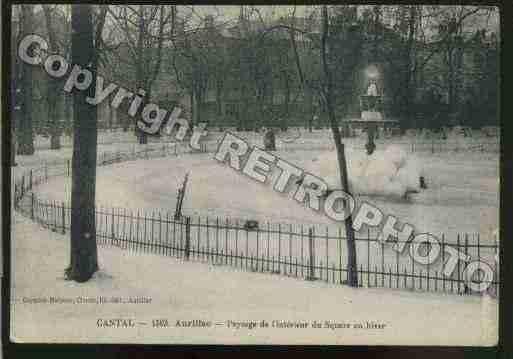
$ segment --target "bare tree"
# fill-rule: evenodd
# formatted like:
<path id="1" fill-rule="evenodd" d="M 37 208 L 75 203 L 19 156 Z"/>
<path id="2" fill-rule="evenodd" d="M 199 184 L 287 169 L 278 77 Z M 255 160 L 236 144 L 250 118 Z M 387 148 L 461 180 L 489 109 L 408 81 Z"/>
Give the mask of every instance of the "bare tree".
<path id="1" fill-rule="evenodd" d="M 171 72 L 175 75 L 173 79 L 180 89 L 189 96 L 192 124 L 204 122 L 204 115 L 205 105 L 209 91 L 215 92 L 217 118 L 220 119 L 225 114 L 223 103 L 225 91 L 230 85 L 230 74 L 237 66 L 239 57 L 234 48 L 232 41 L 225 39 L 220 31 L 226 22 L 217 22 L 215 17 L 210 14 L 205 16 L 196 13 L 193 8 L 189 14 L 184 11 L 177 18 L 180 23 L 180 30 L 176 32 L 173 38 L 173 48 L 167 63 Z"/>
<path id="2" fill-rule="evenodd" d="M 420 16 L 419 15 L 420 10 L 419 6 L 409 5 L 407 9 L 407 38 L 403 46 L 402 61 L 403 59 L 403 68 L 401 72 L 404 73 L 404 86 L 400 86 L 403 90 L 402 96 L 403 102 L 403 111 L 411 122 L 415 116 L 413 104 L 413 100 L 415 99 L 416 87 L 415 83 L 416 77 L 417 67 L 413 65 L 415 62 L 415 45 L 416 33 Z M 401 128 L 405 129 L 404 124 Z"/>
<path id="3" fill-rule="evenodd" d="M 17 129 L 18 141 L 18 154 L 23 155 L 31 155 L 35 153 L 33 134 L 33 108 L 32 104 L 33 100 L 33 95 L 32 91 L 33 85 L 33 66 L 25 64 L 21 64 L 21 84 L 20 88 L 21 92 L 21 114 Z M 25 4 L 21 6 L 21 29 L 22 37 L 32 33 L 34 24 L 33 5 Z M 28 51 L 34 51 L 33 48 Z"/>
<path id="4" fill-rule="evenodd" d="M 440 45 L 441 53 L 443 60 L 443 66 L 442 71 L 448 96 L 448 109 L 449 113 L 453 118 L 457 117 L 457 113 L 461 107 L 464 64 L 463 61 L 463 54 L 464 50 L 467 45 L 466 23 L 465 19 L 477 16 L 481 13 L 490 10 L 487 8 L 459 6 L 457 7 L 452 7 L 441 13 L 438 23 L 438 36 L 441 40 Z"/>
<path id="5" fill-rule="evenodd" d="M 93 24 L 93 13 L 91 5 L 72 5 L 71 21 L 72 25 L 72 62 L 84 69 L 88 68 L 92 74 L 93 81 L 86 91 L 73 91 L 73 120 L 74 124 L 72 166 L 71 222 L 70 238 L 71 242 L 70 251 L 70 264 L 66 271 L 66 278 L 80 282 L 88 281 L 98 269 L 96 234 L 95 211 L 96 166 L 97 158 L 97 108 L 86 102 L 86 97 L 94 97 L 96 88 L 96 77 L 97 55 L 94 42 L 95 36 Z"/>
<path id="6" fill-rule="evenodd" d="M 337 119 L 337 104 L 334 97 L 351 97 L 353 88 L 353 75 L 359 60 L 361 42 L 356 33 L 358 28 L 351 23 L 337 29 L 338 35 L 343 34 L 343 39 L 338 38 L 330 32 L 330 21 L 327 6 L 321 6 L 321 20 L 322 28 L 317 62 L 312 50 L 316 48 L 315 44 L 318 40 L 315 35 L 309 36 L 308 32 L 293 25 L 280 25 L 266 30 L 271 31 L 277 28 L 286 28 L 290 33 L 290 38 L 296 66 L 302 88 L 308 90 L 306 98 L 311 98 L 314 91 L 319 95 L 326 110 L 337 153 L 337 159 L 342 190 L 349 193 L 347 166 L 347 161 L 345 155 L 345 149 Z M 346 239 L 348 251 L 347 274 L 347 283 L 352 286 L 358 286 L 357 261 L 352 215 L 348 215 L 345 221 Z M 305 42 L 309 43 L 311 47 L 307 51 L 302 62 L 299 53 L 295 34 L 303 34 Z M 350 85 L 337 88 L 336 83 L 342 83 L 346 82 Z M 307 65 L 309 74 L 308 79 L 305 73 L 305 62 Z M 343 11 L 352 10 L 344 8 L 338 15 L 347 15 Z M 340 48 L 332 45 L 338 41 Z M 344 99 L 343 104 L 349 102 Z M 332 68 L 333 63 L 337 64 Z"/>
<path id="7" fill-rule="evenodd" d="M 50 127 L 50 148 L 56 150 L 61 149 L 60 138 L 62 132 L 61 117 L 62 113 L 63 97 L 59 88 L 60 83 L 54 79 L 52 79 L 47 82 L 47 89 L 48 119 Z M 59 53 L 59 47 L 53 22 L 54 12 L 56 5 L 42 5 L 48 35 L 49 45 L 49 53 Z"/>
<path id="8" fill-rule="evenodd" d="M 126 53 L 117 54 L 117 61 L 128 66 L 134 72 L 135 78 L 133 85 L 136 91 L 140 89 L 144 90 L 144 103 L 151 102 L 152 87 L 161 69 L 163 50 L 165 40 L 169 40 L 174 28 L 174 6 L 120 5 L 108 7 L 108 12 L 116 24 L 116 28 L 122 32 Z M 147 143 L 147 135 L 136 126 L 135 131 L 141 145 Z M 126 80 L 126 73 L 117 76 Z"/>
<path id="9" fill-rule="evenodd" d="M 313 96 L 311 88 L 308 84 L 302 68 L 301 63 L 300 56 L 296 39 L 297 33 L 296 29 L 292 28 L 288 28 L 295 63 L 298 74 L 299 79 L 304 95 L 305 101 L 308 107 L 307 114 L 307 125 L 309 132 L 312 132 L 312 125 L 314 112 L 313 109 Z M 296 7 L 294 6 L 291 17 L 294 25 L 295 21 Z"/>
<path id="10" fill-rule="evenodd" d="M 330 34 L 330 27 L 328 15 L 328 9 L 325 4 L 322 8 L 322 27 L 321 50 L 320 54 L 324 75 L 322 92 L 327 110 L 329 122 L 331 129 L 336 149 L 342 190 L 349 193 L 347 166 L 347 161 L 345 155 L 345 145 L 342 143 L 340 130 L 337 122 L 335 105 L 334 101 L 333 76 L 328 59 L 328 38 Z M 348 284 L 355 287 L 358 286 L 357 267 L 355 240 L 352 217 L 350 213 L 345 221 L 345 226 L 347 239 L 346 240 L 348 251 L 348 261 L 347 266 L 348 280 Z M 346 204 L 346 210 L 349 208 Z M 357 54 L 352 55 L 357 56 Z"/>
<path id="11" fill-rule="evenodd" d="M 422 41 L 425 51 L 414 51 L 412 65 L 409 70 L 411 81 L 406 97 L 412 97 L 421 85 L 415 81 L 419 75 L 435 79 L 428 82 L 430 86 L 438 88 L 438 91 L 447 93 L 448 111 L 454 117 L 460 104 L 459 99 L 462 82 L 462 70 L 465 65 L 463 55 L 465 44 L 465 35 L 464 30 L 466 21 L 473 22 L 482 16 L 487 16 L 495 9 L 487 6 L 459 6 L 455 7 L 423 6 L 416 10 L 418 29 L 414 37 L 418 41 Z M 430 29 L 432 36 L 425 36 L 426 29 Z M 438 75 L 442 75 L 443 81 L 438 81 Z M 440 57 L 442 61 L 437 61 Z"/>

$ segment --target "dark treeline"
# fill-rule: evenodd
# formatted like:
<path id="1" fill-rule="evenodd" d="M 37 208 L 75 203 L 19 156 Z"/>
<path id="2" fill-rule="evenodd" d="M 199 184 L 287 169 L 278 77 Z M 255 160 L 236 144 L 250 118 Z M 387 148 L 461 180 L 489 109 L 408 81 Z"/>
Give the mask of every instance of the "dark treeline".
<path id="1" fill-rule="evenodd" d="M 321 12 L 318 6 L 289 7 L 278 14 L 269 15 L 267 7 L 238 6 L 238 16 L 225 17 L 222 10 L 205 13 L 188 6 L 117 6 L 93 6 L 93 18 L 104 18 L 105 27 L 99 49 L 99 73 L 121 85 L 136 90 L 142 87 L 146 92 L 145 101 L 153 101 L 165 106 L 180 103 L 193 122 L 207 121 L 212 126 L 234 126 L 241 129 L 269 126 L 285 128 L 289 126 L 328 127 L 328 119 L 324 99 L 319 94 L 323 66 L 318 55 L 321 44 Z M 368 84 L 364 70 L 370 65 L 376 65 L 380 71 L 379 88 L 383 93 L 386 117 L 398 120 L 402 128 L 433 128 L 457 125 L 476 127 L 497 125 L 498 81 L 498 11 L 495 7 L 457 6 L 331 6 L 329 14 L 331 31 L 327 38 L 333 53 L 329 56 L 333 61 L 333 82 L 338 119 L 359 118 L 359 98 Z M 52 148 L 59 148 L 59 137 L 63 131 L 72 134 L 71 100 L 59 88 L 62 84 L 53 84 L 41 69 L 17 65 L 18 81 L 33 101 L 22 108 L 18 123 L 19 151 L 31 152 L 26 137 L 31 135 L 29 112 L 33 114 L 31 124 L 34 132 L 50 137 Z M 37 6 L 13 7 L 13 45 L 21 34 L 31 31 L 41 34 L 49 40 L 51 51 L 70 57 L 70 6 Z M 99 106 L 100 128 L 116 124 L 127 128 L 132 119 L 122 109 L 116 114 L 106 106 Z M 360 48 L 358 57 L 346 50 Z"/>
<path id="2" fill-rule="evenodd" d="M 97 142 L 97 128 L 117 126 L 127 131 L 133 128 L 139 144 L 147 144 L 147 135 L 133 126 L 146 103 L 154 102 L 170 111 L 177 104 L 183 108 L 183 114 L 195 124 L 206 121 L 210 127 L 234 126 L 239 130 L 254 130 L 267 126 L 266 137 L 273 138 L 273 129 L 300 125 L 310 129 L 322 126 L 330 128 L 335 146 L 342 190 L 348 190 L 347 162 L 343 138 L 348 132 L 344 120 L 361 118 L 361 97 L 372 82 L 376 93 L 382 94 L 384 116 L 397 120 L 400 129 L 417 128 L 437 129 L 457 125 L 475 127 L 497 124 L 498 82 L 498 9 L 484 6 L 297 6 L 283 7 L 263 6 L 236 6 L 227 11 L 217 7 L 161 5 L 14 5 L 12 15 L 12 121 L 17 151 L 19 155 L 34 155 L 34 134 L 48 136 L 51 149 L 59 150 L 62 134 L 73 135 L 70 259 L 65 278 L 81 282 L 89 280 L 99 268 L 96 247 L 95 198 Z M 16 45 L 24 35 L 35 33 L 47 38 L 49 53 L 60 54 L 70 63 L 86 68 L 92 73 L 91 87 L 84 91 L 73 90 L 70 95 L 61 90 L 67 76 L 58 80 L 52 79 L 41 66 L 31 66 L 18 59 Z M 89 105 L 85 98 L 95 96 L 96 74 L 141 96 L 142 105 L 133 117 L 127 116 L 128 99 L 115 111 L 109 106 L 112 96 L 96 107 Z M 357 286 L 357 261 L 351 215 L 344 222 L 347 239 L 347 284 Z M 368 148 L 368 155 L 373 153 L 372 140 Z"/>

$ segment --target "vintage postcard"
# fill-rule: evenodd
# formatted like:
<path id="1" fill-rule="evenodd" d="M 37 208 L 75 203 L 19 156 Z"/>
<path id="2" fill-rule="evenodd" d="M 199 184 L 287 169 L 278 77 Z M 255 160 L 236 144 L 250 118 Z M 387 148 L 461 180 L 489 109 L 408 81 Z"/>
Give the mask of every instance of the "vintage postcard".
<path id="1" fill-rule="evenodd" d="M 500 9 L 492 6 L 443 5 L 268 5 L 253 6 L 36 4 L 10 5 L 10 43 L 9 104 L 11 192 L 10 277 L 10 340 L 17 343 L 266 344 L 495 346 L 498 340 L 499 262 L 500 145 L 499 96 Z"/>

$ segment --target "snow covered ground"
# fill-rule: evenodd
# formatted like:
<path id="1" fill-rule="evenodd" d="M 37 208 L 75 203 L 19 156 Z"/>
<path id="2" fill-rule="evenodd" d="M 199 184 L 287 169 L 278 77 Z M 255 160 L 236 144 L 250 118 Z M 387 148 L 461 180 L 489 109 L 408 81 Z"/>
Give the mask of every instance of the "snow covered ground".
<path id="1" fill-rule="evenodd" d="M 261 184 L 214 160 L 212 154 L 196 154 L 149 160 L 132 161 L 98 168 L 97 196 L 99 205 L 109 208 L 115 207 L 148 210 L 174 211 L 177 191 L 182 182 L 186 172 L 190 173 L 188 188 L 184 203 L 183 213 L 188 215 L 253 219 L 278 223 L 294 223 L 334 225 L 330 219 L 299 204 L 292 199 L 294 191 L 281 195 L 272 190 L 272 184 L 275 177 L 271 177 L 270 184 Z M 459 233 L 479 233 L 484 241 L 493 240 L 492 233 L 498 226 L 499 196 L 499 161 L 483 155 L 448 156 L 416 156 L 423 166 L 429 188 L 412 197 L 412 202 L 401 200 L 399 196 L 383 197 L 360 196 L 360 200 L 368 201 L 387 214 L 391 214 L 412 225 L 420 232 L 428 232 L 441 237 L 443 233 L 447 240 L 454 241 Z M 37 188 L 42 199 L 70 201 L 70 178 L 59 177 Z M 310 169 L 315 158 L 326 156 L 326 152 L 297 151 L 293 152 L 277 152 L 276 154 L 301 168 Z"/>
<path id="2" fill-rule="evenodd" d="M 350 344 L 494 345 L 497 338 L 497 301 L 488 297 L 454 295 L 365 288 L 356 289 L 324 283 L 303 281 L 275 275 L 240 272 L 234 269 L 145 254 L 134 255 L 116 248 L 101 248 L 99 255 L 101 271 L 91 282 L 81 285 L 63 280 L 63 268 L 68 264 L 69 238 L 53 233 L 16 214 L 13 218 L 13 332 L 12 338 L 20 341 L 97 342 L 288 344 Z M 116 164 L 98 168 L 97 203 L 107 207 L 123 207 L 147 210 L 162 209 L 173 212 L 175 205 L 176 191 L 186 172 L 190 171 L 190 181 L 183 209 L 186 214 L 219 217 L 253 218 L 277 222 L 333 225 L 328 219 L 294 202 L 289 196 L 279 195 L 268 185 L 262 185 L 216 162 L 210 154 L 196 154 Z M 498 226 L 498 155 L 477 153 L 418 154 L 428 179 L 429 189 L 408 203 L 384 197 L 361 197 L 420 230 L 445 234 L 448 240 L 463 232 L 480 232 L 483 240 L 492 240 L 491 232 Z M 90 297 L 152 297 L 149 304 L 107 304 L 34 303 L 34 299 Z M 19 166 L 13 169 L 14 177 L 23 170 L 56 159 L 71 157 L 71 147 L 58 151 L 43 150 L 30 157 L 18 156 Z M 69 178 L 54 178 L 37 189 L 42 198 L 69 200 L 70 188 Z M 386 325 L 383 329 L 312 329 L 313 320 L 352 324 L 369 321 Z M 305 168 L 325 151 L 278 152 L 279 156 Z M 96 321 L 102 318 L 135 318 L 141 323 L 134 328 L 99 328 Z M 228 328 L 228 320 L 236 322 L 263 319 L 269 322 L 270 328 L 239 329 Z M 176 320 L 194 320 L 213 321 L 214 328 L 175 328 Z M 272 328 L 272 320 L 309 322 L 308 329 Z M 131 149 L 133 144 L 101 144 L 99 152 Z M 170 328 L 152 328 L 152 319 L 168 318 Z"/>
<path id="3" fill-rule="evenodd" d="M 90 282 L 80 284 L 63 280 L 63 268 L 68 264 L 69 238 L 41 228 L 27 219 L 16 215 L 13 220 L 13 243 L 12 340 L 22 342 L 61 342 L 200 344 L 326 344 L 411 345 L 493 345 L 497 343 L 498 302 L 490 297 L 449 295 L 378 289 L 356 289 L 265 274 L 241 272 L 234 269 L 145 254 L 133 255 L 115 248 L 101 248 L 99 254 L 100 270 Z M 129 328 L 98 327 L 98 319 L 104 321 L 112 318 L 133 319 L 136 326 Z M 118 297 L 124 300 L 146 298 L 151 303 L 85 303 L 87 298 L 95 300 L 99 297 L 109 298 Z M 212 322 L 212 327 L 176 327 L 177 321 L 199 320 Z M 273 327 L 273 321 L 309 323 L 307 328 L 285 328 Z M 259 324 L 264 319 L 270 327 L 234 327 L 233 322 L 255 322 Z M 169 328 L 153 328 L 153 319 L 168 319 Z M 325 327 L 326 321 L 351 326 L 346 328 Z M 311 328 L 314 321 L 321 323 L 321 328 Z M 366 322 L 374 323 L 374 329 L 366 329 Z M 50 303 L 50 297 L 55 298 L 61 302 Z M 363 329 L 353 325 L 363 323 Z"/>

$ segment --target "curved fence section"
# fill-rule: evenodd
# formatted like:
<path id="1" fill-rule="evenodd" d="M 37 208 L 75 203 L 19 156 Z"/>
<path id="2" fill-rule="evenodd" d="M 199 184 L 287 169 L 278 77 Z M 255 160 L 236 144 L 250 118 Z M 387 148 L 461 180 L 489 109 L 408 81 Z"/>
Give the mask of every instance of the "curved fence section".
<path id="1" fill-rule="evenodd" d="M 123 208 L 96 208 L 96 236 L 98 245 L 115 247 L 137 253 L 150 253 L 209 263 L 216 265 L 227 265 L 242 270 L 294 277 L 309 280 L 321 280 L 336 284 L 344 284 L 347 279 L 347 239 L 341 227 L 329 227 L 268 223 L 251 220 L 177 216 L 173 213 L 157 211 L 145 212 Z M 440 244 L 440 258 L 434 264 L 420 265 L 411 258 L 406 250 L 401 254 L 393 249 L 394 243 L 383 243 L 368 235 L 356 239 L 359 285 L 363 287 L 378 287 L 463 294 L 472 294 L 465 276 L 465 262 L 458 262 L 450 276 L 442 273 L 444 266 L 454 249 L 469 256 L 473 259 L 493 264 L 498 252 L 498 242 L 481 241 L 479 236 L 458 236 L 455 240 L 447 241 L 443 238 Z M 38 197 L 34 187 L 55 177 L 71 175 L 70 160 L 30 169 L 14 181 L 14 209 L 52 231 L 65 234 L 70 230 L 71 209 L 68 203 L 45 200 Z M 103 166 L 132 160 L 156 158 L 191 153 L 188 147 L 172 144 L 149 147 L 142 151 L 113 152 L 100 154 L 97 165 Z M 496 267 L 491 290 L 497 294 L 499 282 L 498 270 Z"/>
<path id="2" fill-rule="evenodd" d="M 427 136 L 398 136 L 382 135 L 374 141 L 380 149 L 390 144 L 400 145 L 406 150 L 412 153 L 438 154 L 451 153 L 480 153 L 491 154 L 500 152 L 500 138 L 496 136 L 488 137 L 483 135 L 472 137 L 450 138 L 445 139 L 435 135 Z M 335 149 L 331 131 L 326 129 L 309 131 L 298 128 L 290 128 L 286 131 L 276 130 L 276 146 L 278 151 L 292 151 L 307 150 L 330 151 Z M 231 129 L 229 130 L 252 145 L 263 146 L 263 133 L 254 131 L 237 131 Z M 206 142 L 209 152 L 215 151 L 225 132 L 214 130 L 210 130 Z M 345 147 L 365 151 L 366 136 L 361 136 L 344 138 Z"/>

